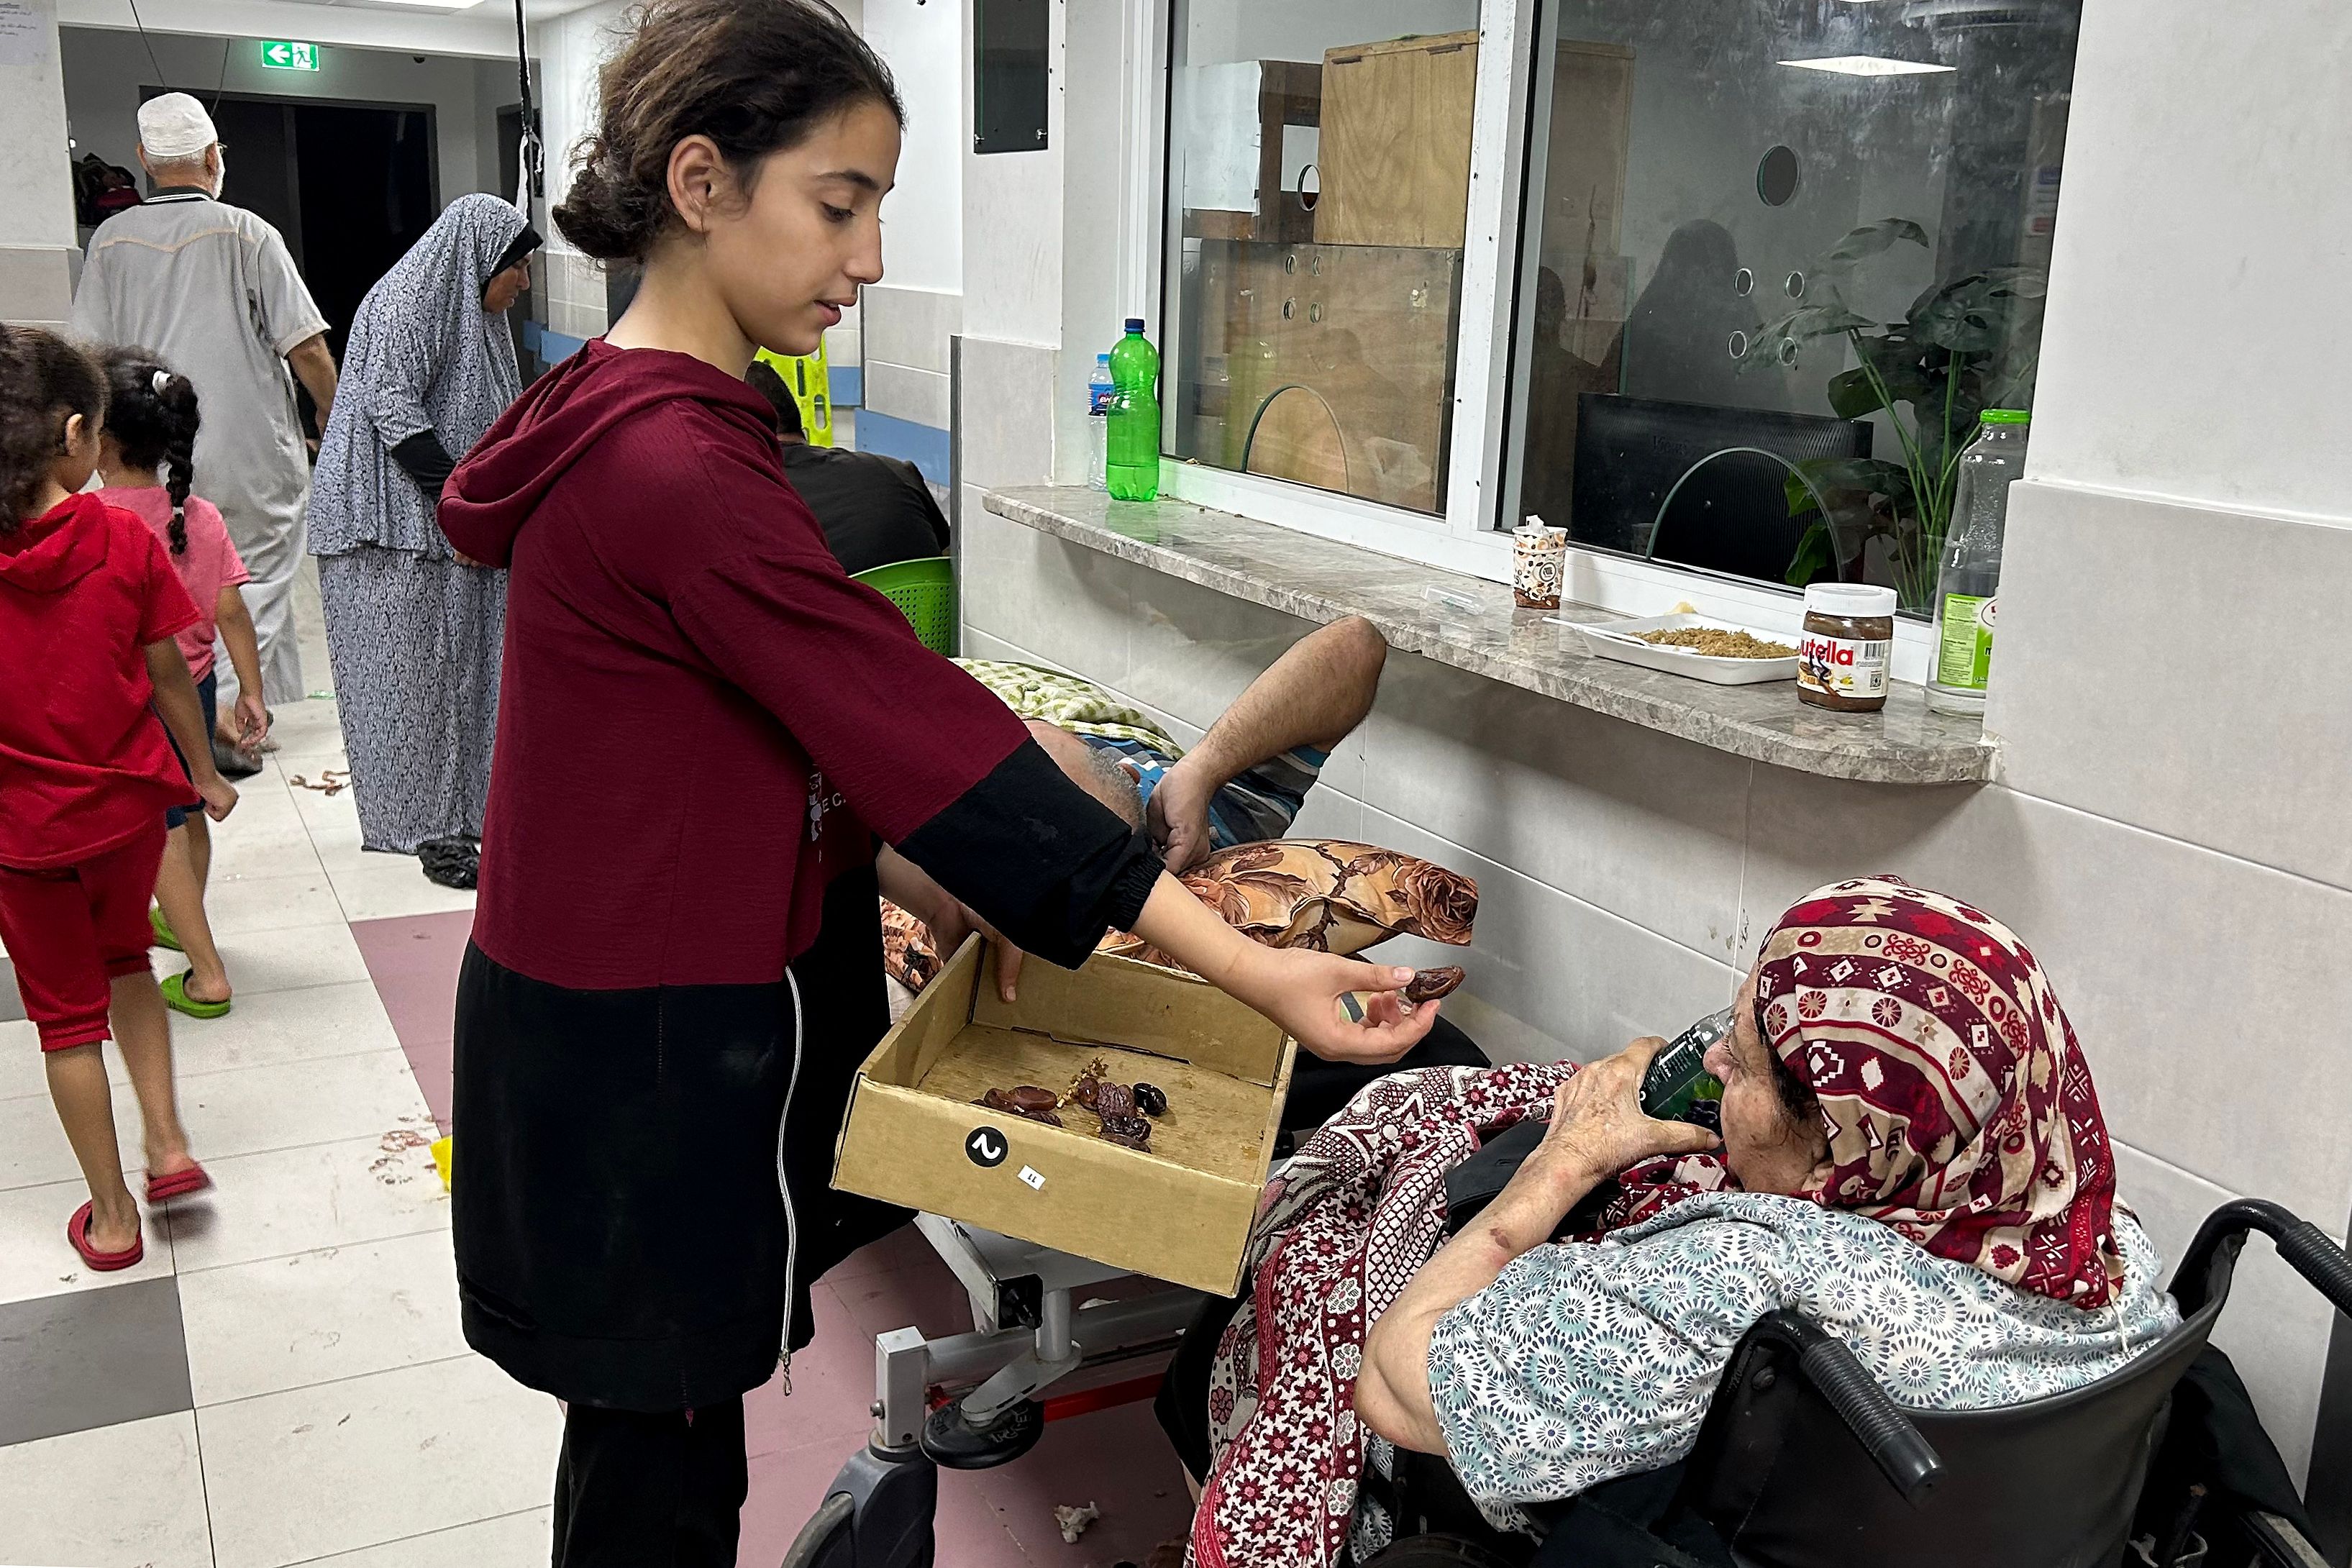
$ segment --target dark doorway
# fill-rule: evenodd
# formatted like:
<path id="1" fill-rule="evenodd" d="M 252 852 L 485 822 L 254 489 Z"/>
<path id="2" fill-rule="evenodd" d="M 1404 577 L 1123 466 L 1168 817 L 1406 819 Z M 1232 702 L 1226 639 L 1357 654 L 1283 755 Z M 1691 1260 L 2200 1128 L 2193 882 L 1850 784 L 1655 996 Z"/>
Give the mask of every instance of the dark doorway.
<path id="1" fill-rule="evenodd" d="M 365 293 L 424 233 L 437 214 L 436 126 L 430 106 L 360 104 L 226 93 L 211 110 L 225 149 L 226 174 L 221 199 L 253 211 L 278 228 L 329 325 L 329 343 L 341 362 L 350 322 Z M 166 89 L 146 87 L 142 99 Z"/>

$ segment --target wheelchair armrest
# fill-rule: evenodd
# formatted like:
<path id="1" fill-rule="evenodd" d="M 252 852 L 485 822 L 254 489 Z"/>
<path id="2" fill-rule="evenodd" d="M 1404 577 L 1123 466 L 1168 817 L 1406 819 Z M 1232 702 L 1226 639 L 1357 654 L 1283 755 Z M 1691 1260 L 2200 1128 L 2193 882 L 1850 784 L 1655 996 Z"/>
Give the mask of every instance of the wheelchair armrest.
<path id="1" fill-rule="evenodd" d="M 1798 1367 L 1809 1383 L 1820 1393 L 1892 1485 L 1909 1502 L 1916 1504 L 1936 1481 L 1944 1467 L 1934 1448 L 1843 1343 L 1795 1312 L 1776 1313 L 1780 1327 L 1799 1348 Z"/>

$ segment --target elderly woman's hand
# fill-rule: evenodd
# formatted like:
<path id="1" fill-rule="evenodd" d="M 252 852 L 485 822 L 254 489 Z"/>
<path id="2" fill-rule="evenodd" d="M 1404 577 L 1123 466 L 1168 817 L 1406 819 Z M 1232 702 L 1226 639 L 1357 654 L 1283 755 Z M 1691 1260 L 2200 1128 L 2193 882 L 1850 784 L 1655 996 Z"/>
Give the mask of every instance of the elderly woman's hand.
<path id="1" fill-rule="evenodd" d="M 1549 1131 L 1528 1164 L 1543 1162 L 1557 1179 L 1581 1183 L 1578 1194 L 1640 1161 L 1658 1155 L 1702 1152 L 1720 1146 L 1717 1135 L 1694 1124 L 1654 1119 L 1640 1108 L 1640 1086 L 1654 1057 L 1667 1042 L 1654 1036 L 1636 1039 L 1620 1053 L 1593 1061 L 1567 1079 L 1556 1092 Z"/>

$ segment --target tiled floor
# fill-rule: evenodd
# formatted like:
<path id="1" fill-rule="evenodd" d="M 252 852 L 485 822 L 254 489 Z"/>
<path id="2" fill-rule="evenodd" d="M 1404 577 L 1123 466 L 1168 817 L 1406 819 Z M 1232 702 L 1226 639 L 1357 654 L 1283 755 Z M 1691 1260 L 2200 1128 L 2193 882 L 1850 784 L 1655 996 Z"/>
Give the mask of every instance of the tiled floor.
<path id="1" fill-rule="evenodd" d="M 63 1241 L 62 1221 L 85 1194 L 45 1090 L 34 1033 L 2 972 L 0 1037 L 0 1563 L 479 1568 L 545 1563 L 559 1411 L 468 1352 L 459 1331 L 446 1199 L 426 1146 L 448 1116 L 449 1009 L 472 897 L 433 887 L 409 859 L 361 854 L 352 796 L 296 787 L 342 763 L 332 701 L 320 699 L 278 710 L 280 750 L 218 833 L 211 910 L 237 988 L 236 1010 L 222 1021 L 173 1020 L 182 1110 L 217 1189 L 149 1215 L 147 1261 L 127 1273 L 91 1277 Z M 1037 1452 L 995 1472 L 941 1475 L 938 1561 L 948 1568 L 1104 1567 L 1181 1532 L 1190 1513 L 1180 1471 L 1143 1405 L 1130 1405 L 1054 1425 Z M 794 1394 L 772 1383 L 747 1401 L 752 1475 L 740 1563 L 772 1568 L 868 1425 L 874 1332 L 914 1322 L 935 1333 L 968 1328 L 961 1290 L 910 1230 L 854 1258 L 818 1287 L 819 1342 L 794 1360 Z M 1105 1517 L 1074 1547 L 1055 1533 L 1052 1505 L 1093 1500 Z M 119 1120 L 135 1164 L 137 1116 L 115 1062 Z"/>

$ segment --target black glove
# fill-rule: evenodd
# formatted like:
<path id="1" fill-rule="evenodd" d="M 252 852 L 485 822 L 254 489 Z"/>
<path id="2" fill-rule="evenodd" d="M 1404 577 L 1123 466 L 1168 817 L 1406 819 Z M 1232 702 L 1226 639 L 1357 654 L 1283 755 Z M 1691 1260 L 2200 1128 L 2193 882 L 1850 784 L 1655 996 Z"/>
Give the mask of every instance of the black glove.
<path id="1" fill-rule="evenodd" d="M 423 491 L 428 502 L 437 506 L 443 486 L 454 471 L 456 461 L 440 443 L 434 432 L 428 429 L 404 439 L 390 449 L 390 456 L 403 467 Z"/>

